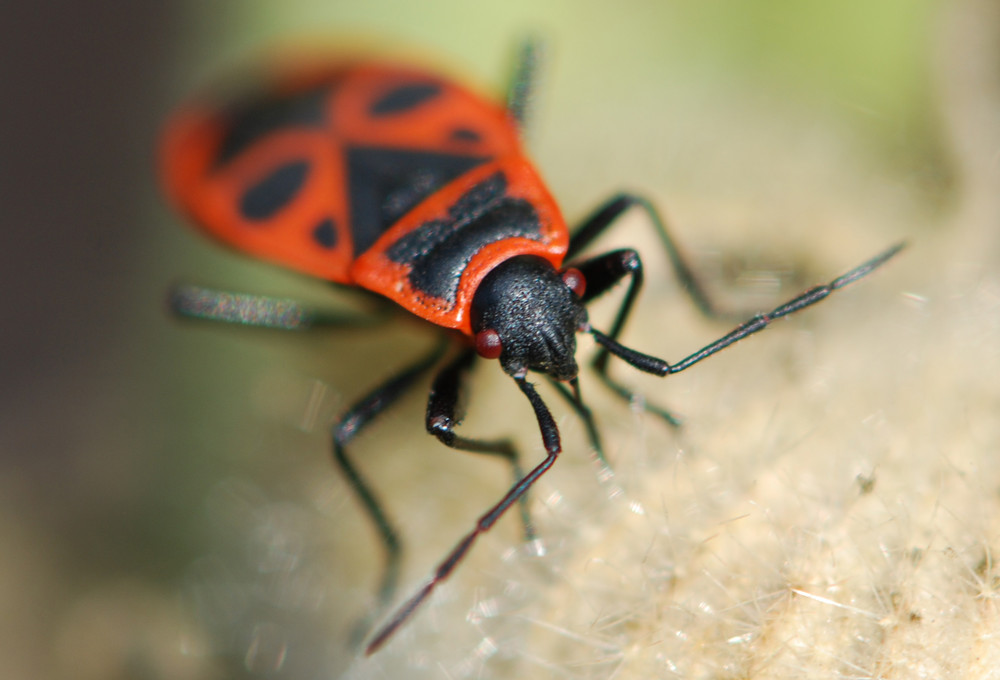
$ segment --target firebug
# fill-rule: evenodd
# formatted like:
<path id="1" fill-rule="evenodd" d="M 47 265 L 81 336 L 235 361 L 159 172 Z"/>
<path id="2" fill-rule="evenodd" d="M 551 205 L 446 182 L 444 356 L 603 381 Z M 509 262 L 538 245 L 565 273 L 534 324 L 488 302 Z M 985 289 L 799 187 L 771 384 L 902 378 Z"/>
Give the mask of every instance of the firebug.
<path id="1" fill-rule="evenodd" d="M 348 454 L 348 445 L 361 431 L 435 366 L 441 365 L 431 385 L 425 429 L 450 448 L 505 457 L 512 469 L 515 483 L 441 562 L 429 580 L 369 639 L 367 653 L 377 650 L 456 567 L 481 533 L 490 529 L 510 507 L 520 502 L 526 537 L 534 535 L 525 505 L 527 490 L 552 466 L 562 449 L 556 421 L 527 376 L 536 372 L 551 381 L 585 423 L 595 452 L 604 459 L 597 429 L 579 390 L 575 334 L 588 333 L 601 345 L 593 361 L 597 376 L 618 395 L 631 400 L 633 392 L 607 374 L 611 355 L 642 371 L 664 377 L 684 370 L 779 319 L 814 304 L 884 264 L 904 246 L 898 244 L 830 282 L 812 288 L 767 313 L 759 314 L 678 362 L 670 363 L 618 343 L 645 274 L 639 254 L 630 248 L 584 257 L 586 248 L 628 210 L 642 210 L 655 231 L 684 290 L 706 316 L 720 316 L 654 205 L 642 196 L 622 193 L 603 203 L 572 231 L 522 146 L 521 135 L 539 50 L 530 42 L 521 50 L 505 102 L 491 100 L 447 79 L 411 66 L 361 59 L 269 70 L 254 87 L 223 95 L 212 91 L 181 106 L 166 126 L 161 147 L 161 179 L 172 201 L 209 235 L 245 253 L 336 284 L 363 289 L 395 303 L 396 307 L 450 332 L 440 346 L 374 388 L 345 412 L 332 428 L 334 458 L 379 533 L 388 554 L 378 590 L 379 615 L 395 597 L 400 558 L 398 534 L 374 491 Z M 466 376 L 477 356 L 498 362 L 528 400 L 538 424 L 547 457 L 524 474 L 510 442 L 467 438 L 457 433 Z M 308 311 L 294 302 L 187 286 L 173 291 L 172 308 L 182 316 L 284 329 L 357 323 L 359 319 Z M 629 283 L 608 333 L 591 326 L 585 305 L 625 279 Z M 664 408 L 645 407 L 676 426 L 677 420 Z"/>

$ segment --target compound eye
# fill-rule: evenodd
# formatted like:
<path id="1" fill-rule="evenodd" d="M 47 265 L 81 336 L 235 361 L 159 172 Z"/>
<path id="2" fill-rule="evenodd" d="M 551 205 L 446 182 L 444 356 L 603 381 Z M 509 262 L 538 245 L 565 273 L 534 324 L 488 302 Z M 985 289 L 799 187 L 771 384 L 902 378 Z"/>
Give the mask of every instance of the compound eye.
<path id="1" fill-rule="evenodd" d="M 484 329 L 476 334 L 475 339 L 476 352 L 482 357 L 488 359 L 496 359 L 502 354 L 502 345 L 499 334 L 494 329 Z"/>
<path id="2" fill-rule="evenodd" d="M 574 293 L 578 298 L 582 298 L 586 288 L 586 281 L 582 273 L 578 269 L 570 267 L 566 269 L 562 274 L 563 281 Z"/>

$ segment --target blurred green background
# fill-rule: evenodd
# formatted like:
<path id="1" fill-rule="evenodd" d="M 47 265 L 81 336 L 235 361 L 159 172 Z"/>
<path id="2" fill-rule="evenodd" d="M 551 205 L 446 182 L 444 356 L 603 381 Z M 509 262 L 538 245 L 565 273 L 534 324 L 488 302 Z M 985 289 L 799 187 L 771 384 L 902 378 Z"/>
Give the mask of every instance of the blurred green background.
<path id="1" fill-rule="evenodd" d="M 549 48 L 528 145 L 571 223 L 612 192 L 625 188 L 647 193 L 668 211 L 695 260 L 708 260 L 719 287 L 734 285 L 744 269 L 794 271 L 794 283 L 832 274 L 899 238 L 959 245 L 986 258 L 995 236 L 976 229 L 942 234 L 942 217 L 965 210 L 976 185 L 975 144 L 965 146 L 960 77 L 977 27 L 996 15 L 986 2 L 915 0 L 800 2 L 571 1 L 484 3 L 438 1 L 96 2 L 7 3 L 0 11 L 0 181 L 3 330 L 0 351 L 0 674 L 8 678 L 136 678 L 335 677 L 351 663 L 340 642 L 368 599 L 379 554 L 374 540 L 328 460 L 325 427 L 340 408 L 432 339 L 404 326 L 399 334 L 295 335 L 198 327 L 169 319 L 163 303 L 168 286 L 179 280 L 334 304 L 351 299 L 318 283 L 240 258 L 199 238 L 160 199 L 154 170 L 158 128 L 172 107 L 193 89 L 267 49 L 286 44 L 363 39 L 391 51 L 449 64 L 485 89 L 500 91 L 520 35 L 541 35 Z M 439 449 L 422 432 L 423 395 L 415 395 L 358 446 L 420 550 L 437 555 L 504 484 L 499 467 Z M 504 413 L 517 398 L 502 379 L 482 371 L 476 380 L 488 413 Z M 533 432 L 520 435 L 527 451 L 537 453 Z M 648 248 L 649 238 L 639 227 L 632 241 Z M 510 526 L 497 545 L 517 538 Z"/>

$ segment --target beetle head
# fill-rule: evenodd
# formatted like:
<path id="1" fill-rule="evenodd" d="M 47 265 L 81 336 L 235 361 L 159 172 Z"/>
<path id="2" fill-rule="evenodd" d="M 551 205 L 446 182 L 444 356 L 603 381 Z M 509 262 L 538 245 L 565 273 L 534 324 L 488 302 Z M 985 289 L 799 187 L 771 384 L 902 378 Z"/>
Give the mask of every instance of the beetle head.
<path id="1" fill-rule="evenodd" d="M 579 296 L 582 291 L 582 276 L 575 270 L 557 271 L 550 262 L 540 257 L 523 255 L 511 258 L 494 268 L 481 282 L 472 301 L 471 324 L 479 354 L 487 358 L 498 358 L 504 371 L 514 377 L 523 377 L 528 370 L 542 372 L 558 380 L 571 380 L 577 376 L 578 368 L 575 357 L 577 332 L 586 326 L 587 314 Z"/>

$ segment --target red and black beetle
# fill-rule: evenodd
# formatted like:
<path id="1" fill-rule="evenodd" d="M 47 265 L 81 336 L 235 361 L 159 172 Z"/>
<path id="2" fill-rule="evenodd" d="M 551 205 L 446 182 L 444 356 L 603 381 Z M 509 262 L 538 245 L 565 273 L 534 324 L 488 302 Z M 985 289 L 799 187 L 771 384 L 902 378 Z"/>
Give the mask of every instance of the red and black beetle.
<path id="1" fill-rule="evenodd" d="M 661 376 L 679 372 L 781 318 L 811 305 L 882 265 L 902 248 L 899 244 L 825 285 L 814 287 L 766 314 L 760 314 L 675 364 L 621 346 L 618 340 L 644 280 L 640 255 L 630 248 L 585 258 L 580 254 L 627 210 L 638 207 L 648 216 L 684 289 L 705 315 L 718 316 L 654 206 L 640 195 L 620 194 L 605 202 L 572 233 L 521 145 L 519 137 L 537 51 L 529 44 L 522 52 L 505 105 L 492 101 L 440 77 L 411 67 L 361 60 L 267 72 L 261 85 L 236 96 L 196 98 L 180 109 L 167 124 L 161 151 L 162 178 L 169 196 L 208 234 L 244 252 L 332 282 L 371 291 L 463 340 L 432 381 L 425 428 L 448 447 L 506 457 L 516 476 L 511 488 L 441 562 L 429 581 L 371 638 L 366 652 L 377 650 L 462 559 L 479 534 L 489 529 L 553 465 L 562 447 L 553 415 L 527 378 L 530 371 L 547 376 L 585 422 L 594 450 L 603 457 L 596 427 L 579 391 L 575 334 L 590 333 L 601 346 L 593 363 L 601 380 L 626 399 L 634 394 L 607 374 L 611 354 L 645 372 Z M 463 379 L 476 356 L 497 360 L 530 402 L 548 455 L 524 475 L 509 442 L 472 439 L 456 435 Z M 335 459 L 378 529 L 388 555 L 378 594 L 380 612 L 392 601 L 396 588 L 400 551 L 397 534 L 374 493 L 345 450 L 359 432 L 444 357 L 444 345 L 411 364 L 353 405 L 332 428 Z M 350 323 L 344 318 L 309 313 L 287 301 L 187 287 L 174 291 L 173 308 L 184 316 L 286 329 Z M 585 305 L 625 278 L 629 285 L 608 334 L 591 327 Z M 676 425 L 669 412 L 649 406 L 650 410 Z M 533 535 L 525 510 L 525 534 Z"/>

